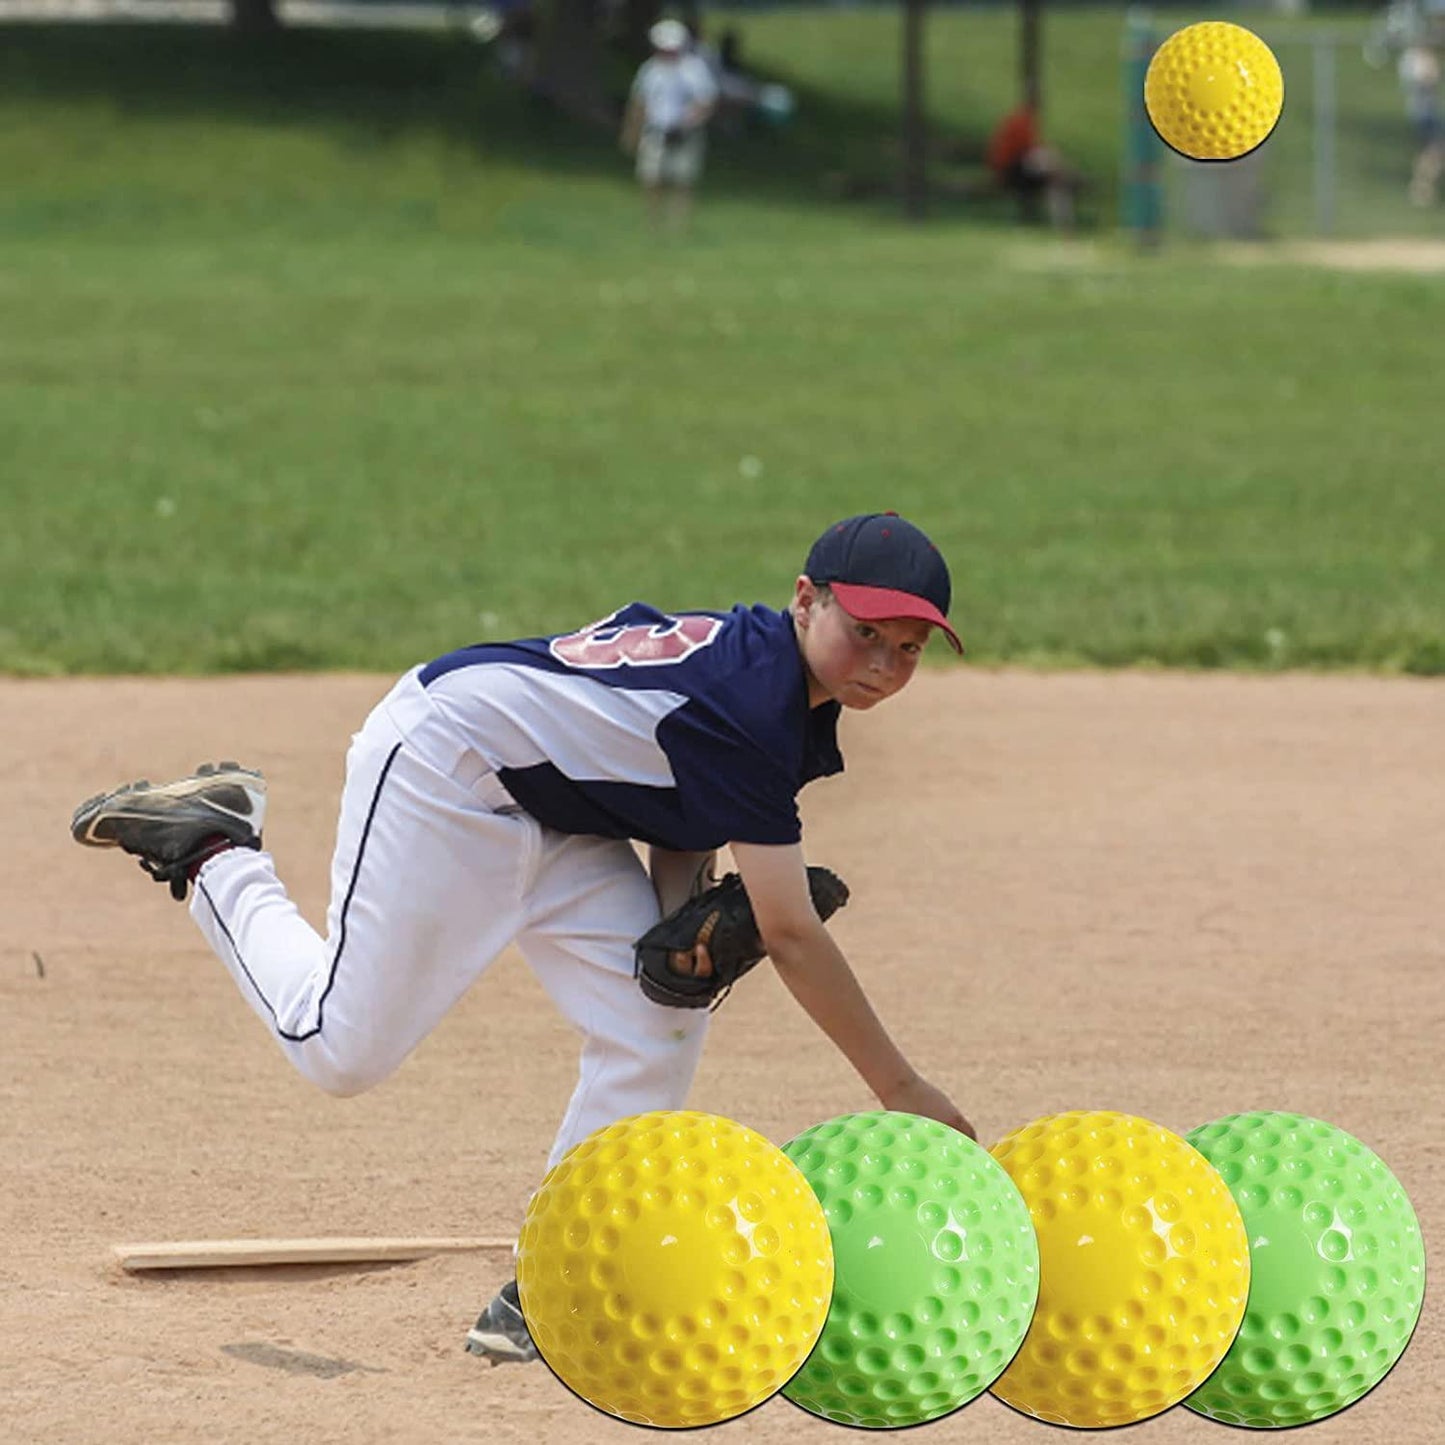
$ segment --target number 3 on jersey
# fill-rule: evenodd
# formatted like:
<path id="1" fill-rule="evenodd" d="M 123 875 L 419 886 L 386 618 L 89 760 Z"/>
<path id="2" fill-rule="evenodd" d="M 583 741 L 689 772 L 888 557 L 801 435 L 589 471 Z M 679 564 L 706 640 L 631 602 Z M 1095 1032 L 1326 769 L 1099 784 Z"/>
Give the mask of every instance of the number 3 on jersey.
<path id="1" fill-rule="evenodd" d="M 661 623 L 615 624 L 612 617 L 603 619 L 576 633 L 552 639 L 549 650 L 553 656 L 571 667 L 602 669 L 629 666 L 661 666 L 679 663 L 701 648 L 711 644 L 723 627 L 723 619 L 699 615 L 671 617 Z"/>

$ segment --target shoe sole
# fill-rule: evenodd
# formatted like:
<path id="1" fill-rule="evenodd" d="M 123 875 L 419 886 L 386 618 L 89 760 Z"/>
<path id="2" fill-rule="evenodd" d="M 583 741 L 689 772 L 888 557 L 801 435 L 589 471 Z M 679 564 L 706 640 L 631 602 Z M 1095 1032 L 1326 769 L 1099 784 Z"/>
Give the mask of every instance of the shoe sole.
<path id="1" fill-rule="evenodd" d="M 504 1335 L 478 1331 L 473 1328 L 468 1334 L 465 1348 L 468 1353 L 487 1359 L 494 1363 L 525 1363 L 539 1359 L 534 1347 L 529 1351 L 522 1349 Z"/>
<path id="2" fill-rule="evenodd" d="M 72 838 L 83 845 L 100 848 L 121 847 L 116 839 L 94 836 L 94 830 L 104 819 L 130 816 L 151 821 L 166 821 L 167 811 L 147 808 L 147 801 L 163 798 L 173 801 L 200 798 L 218 813 L 230 818 L 248 822 L 257 810 L 255 795 L 265 796 L 265 781 L 260 771 L 244 768 L 234 762 L 201 765 L 192 776 L 166 784 L 155 785 L 143 779 L 89 799 L 76 809 L 71 822 Z M 237 795 L 229 799 L 203 796 L 226 788 L 237 789 Z"/>

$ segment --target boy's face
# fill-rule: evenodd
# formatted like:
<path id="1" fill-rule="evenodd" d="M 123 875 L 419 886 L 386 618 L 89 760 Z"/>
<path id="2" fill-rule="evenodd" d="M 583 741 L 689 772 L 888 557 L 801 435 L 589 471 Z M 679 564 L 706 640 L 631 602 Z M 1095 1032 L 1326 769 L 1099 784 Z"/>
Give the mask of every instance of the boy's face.
<path id="1" fill-rule="evenodd" d="M 901 690 L 912 676 L 931 631 L 931 624 L 913 619 L 882 619 L 870 622 L 852 617 L 831 595 L 826 601 L 805 575 L 796 584 L 794 612 L 803 658 L 816 688 L 846 707 L 865 711 Z"/>

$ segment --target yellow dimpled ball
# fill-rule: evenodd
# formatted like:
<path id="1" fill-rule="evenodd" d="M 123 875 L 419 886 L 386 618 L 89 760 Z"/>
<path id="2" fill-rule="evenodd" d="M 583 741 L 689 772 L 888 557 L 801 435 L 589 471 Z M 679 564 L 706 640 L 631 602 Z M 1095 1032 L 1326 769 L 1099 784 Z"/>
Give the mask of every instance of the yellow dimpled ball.
<path id="1" fill-rule="evenodd" d="M 761 1135 L 727 1118 L 693 1111 L 657 1111 L 621 1120 L 588 1136 L 548 1172 L 528 1208 L 518 1246 L 517 1275 L 522 1312 L 540 1355 L 564 1384 L 601 1410 L 641 1426 L 687 1428 L 722 1422 L 759 1405 L 786 1385 L 810 1353 L 827 1319 L 835 1279 L 831 1236 L 822 1206 L 804 1175 L 782 1151 Z"/>
<path id="2" fill-rule="evenodd" d="M 1046 1422 L 1083 1428 L 1103 1428 L 1141 1421 L 1176 1404 L 1209 1378 L 1235 1339 L 1245 1312 L 1250 1282 L 1250 1251 L 1240 1208 L 1218 1171 L 1184 1139 L 1150 1120 L 1108 1111 L 1076 1111 L 1041 1118 L 1001 1139 L 991 1151 L 1023 1195 L 1039 1241 L 1039 1293 L 1035 1315 L 1017 1355 L 991 1388 L 1006 1404 Z"/>
<path id="3" fill-rule="evenodd" d="M 1284 96 L 1283 79 L 1278 61 L 1266 43 L 1248 29 L 1232 23 L 1212 21 L 1190 25 L 1170 36 L 1158 49 L 1147 68 L 1144 90 L 1145 106 L 1154 129 L 1166 144 L 1186 158 L 1204 161 L 1235 161 L 1257 148 L 1271 134 L 1282 112 Z"/>

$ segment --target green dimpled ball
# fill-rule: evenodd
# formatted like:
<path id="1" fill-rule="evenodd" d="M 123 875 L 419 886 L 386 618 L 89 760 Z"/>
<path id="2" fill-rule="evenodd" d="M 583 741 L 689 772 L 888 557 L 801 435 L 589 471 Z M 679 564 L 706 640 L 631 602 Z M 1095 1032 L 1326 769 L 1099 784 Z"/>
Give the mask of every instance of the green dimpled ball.
<path id="1" fill-rule="evenodd" d="M 845 1115 L 810 1128 L 783 1147 L 822 1202 L 834 1247 L 834 1293 L 822 1334 L 802 1368 L 781 1393 L 815 1415 L 846 1425 L 891 1428 L 915 1425 L 948 1414 L 986 1390 L 1009 1363 L 1028 1330 L 1037 1300 L 1040 1273 L 1037 1239 L 1023 1198 L 1003 1168 L 980 1145 L 941 1123 L 911 1114 L 882 1111 Z"/>
<path id="2" fill-rule="evenodd" d="M 1190 1409 L 1222 1423 L 1262 1428 L 1288 1427 L 1320 1420 L 1345 1408 L 1380 1382 L 1403 1354 L 1421 1311 L 1426 1266 L 1418 1219 L 1403 1188 L 1380 1158 L 1352 1135 L 1316 1119 L 1278 1111 L 1230 1115 L 1195 1129 L 1186 1137 L 1219 1171 L 1239 1205 L 1249 1238 L 1252 1278 L 1246 1314 L 1236 1340 L 1209 1379 L 1183 1401 Z"/>

